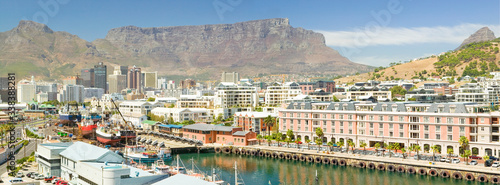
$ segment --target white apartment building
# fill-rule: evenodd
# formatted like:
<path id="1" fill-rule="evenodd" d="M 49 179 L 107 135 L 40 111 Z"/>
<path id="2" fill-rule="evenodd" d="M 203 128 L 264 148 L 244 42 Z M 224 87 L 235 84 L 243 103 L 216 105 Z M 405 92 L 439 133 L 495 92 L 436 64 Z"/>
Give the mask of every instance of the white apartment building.
<path id="1" fill-rule="evenodd" d="M 352 86 L 346 93 L 346 98 L 352 100 L 360 100 L 360 98 L 364 97 L 368 97 L 370 96 L 380 101 L 389 100 L 393 99 L 392 98 L 392 94 L 390 90 L 386 87 L 380 87 L 382 88 L 376 87 L 360 87 Z"/>
<path id="2" fill-rule="evenodd" d="M 120 111 L 124 117 L 129 116 L 136 116 L 134 117 L 146 115 L 151 112 L 152 109 L 159 107 L 163 107 L 163 104 L 159 103 L 154 103 L 143 101 L 121 101 L 118 107 Z"/>
<path id="3" fill-rule="evenodd" d="M 38 164 L 38 172 L 43 175 L 46 176 L 61 176 L 61 158 L 59 154 L 68 148 L 73 143 L 69 142 L 61 143 L 49 143 L 39 144 L 35 153 L 36 158 L 35 159 Z"/>
<path id="4" fill-rule="evenodd" d="M 176 122 L 180 122 L 185 121 L 192 120 L 196 122 L 212 122 L 213 120 L 213 113 L 210 109 L 202 108 L 167 108 L 159 107 L 152 110 L 151 109 L 151 113 L 157 116 L 164 116 L 167 121 L 171 116 L 175 123 Z M 173 123 L 168 123 L 171 124 Z"/>
<path id="5" fill-rule="evenodd" d="M 177 108 L 212 108 L 214 107 L 213 102 L 214 104 L 214 96 L 209 96 L 189 95 L 181 95 L 179 99 L 177 100 L 176 105 Z"/>
<path id="6" fill-rule="evenodd" d="M 285 100 L 292 99 L 298 95 L 302 95 L 302 91 L 298 83 L 294 82 L 289 82 L 282 84 L 278 82 L 276 82 L 267 87 L 267 90 L 265 94 L 265 104 L 270 105 L 278 106 L 285 102 Z"/>
<path id="7" fill-rule="evenodd" d="M 459 87 L 459 92 L 455 94 L 456 101 L 459 102 L 468 102 L 483 103 L 487 103 L 489 100 L 489 93 L 485 91 L 486 90 L 476 83 L 468 83 L 463 85 Z"/>
<path id="8" fill-rule="evenodd" d="M 214 104 L 216 108 L 220 108 L 243 107 L 256 107 L 258 102 L 257 92 L 255 87 L 238 85 L 234 83 L 226 82 L 221 82 L 216 88 L 215 99 Z"/>
<path id="9" fill-rule="evenodd" d="M 22 81 L 18 82 L 17 91 L 17 101 L 23 103 L 30 102 L 34 100 L 36 100 L 36 82 L 35 84 L 33 77 L 31 81 L 24 80 L 20 80 Z"/>

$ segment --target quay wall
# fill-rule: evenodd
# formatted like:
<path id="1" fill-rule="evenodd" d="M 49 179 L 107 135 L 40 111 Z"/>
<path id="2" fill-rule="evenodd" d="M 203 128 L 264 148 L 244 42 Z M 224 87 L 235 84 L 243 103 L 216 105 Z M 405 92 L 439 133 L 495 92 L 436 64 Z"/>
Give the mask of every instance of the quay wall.
<path id="1" fill-rule="evenodd" d="M 321 163 L 327 165 L 350 166 L 360 168 L 367 168 L 375 170 L 388 171 L 400 173 L 406 173 L 418 175 L 423 175 L 438 176 L 444 178 L 449 178 L 460 179 L 470 181 L 488 182 L 496 184 L 500 184 L 500 171 L 496 171 L 461 167 L 448 165 L 436 165 L 432 163 L 425 163 L 421 161 L 415 162 L 410 161 L 396 160 L 400 158 L 377 159 L 376 157 L 371 158 L 360 156 L 342 156 L 323 153 L 304 152 L 299 150 L 297 151 L 286 151 L 275 149 L 266 149 L 255 147 L 247 147 L 226 146 L 222 147 L 215 147 L 214 150 L 217 153 L 221 153 L 242 155 L 260 157 L 274 158 L 278 160 L 293 160 L 314 163 Z"/>

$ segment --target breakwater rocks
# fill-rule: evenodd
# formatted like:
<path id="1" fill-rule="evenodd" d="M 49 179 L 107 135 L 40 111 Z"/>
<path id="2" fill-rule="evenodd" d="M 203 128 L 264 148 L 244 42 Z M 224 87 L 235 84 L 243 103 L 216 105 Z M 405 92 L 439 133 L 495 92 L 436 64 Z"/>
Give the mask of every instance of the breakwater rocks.
<path id="1" fill-rule="evenodd" d="M 387 171 L 399 173 L 404 173 L 420 175 L 438 176 L 444 178 L 450 178 L 471 181 L 488 182 L 496 184 L 500 184 L 500 175 L 496 173 L 466 171 L 462 170 L 435 166 L 430 167 L 425 165 L 408 164 L 404 161 L 384 162 L 369 158 L 363 159 L 356 159 L 344 157 L 321 154 L 308 154 L 301 152 L 287 152 L 263 149 L 259 149 L 247 147 L 234 147 L 231 146 L 227 147 L 216 147 L 214 152 L 218 153 L 233 154 L 259 157 L 274 158 L 278 160 L 286 160 L 301 161 L 311 163 L 321 163 L 325 165 L 350 166 L 360 168 L 366 168 L 376 170 Z"/>

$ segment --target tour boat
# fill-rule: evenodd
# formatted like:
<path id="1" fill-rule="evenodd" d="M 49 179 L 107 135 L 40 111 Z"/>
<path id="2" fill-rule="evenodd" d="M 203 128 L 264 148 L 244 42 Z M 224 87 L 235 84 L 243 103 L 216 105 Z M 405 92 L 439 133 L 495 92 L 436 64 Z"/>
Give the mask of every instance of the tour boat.
<path id="1" fill-rule="evenodd" d="M 160 160 L 166 161 L 164 160 L 168 160 L 172 159 L 170 149 L 165 148 L 161 148 L 155 151 L 148 151 L 145 146 L 141 145 L 136 145 L 134 146 L 126 146 L 124 154 L 124 157 L 132 160 L 137 162 L 137 161 L 145 163 L 151 163 Z"/>

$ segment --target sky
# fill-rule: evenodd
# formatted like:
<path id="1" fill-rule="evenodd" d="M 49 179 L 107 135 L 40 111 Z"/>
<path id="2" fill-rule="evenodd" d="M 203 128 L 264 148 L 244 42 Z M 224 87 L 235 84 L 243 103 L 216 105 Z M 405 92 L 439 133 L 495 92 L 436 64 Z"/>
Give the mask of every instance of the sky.
<path id="1" fill-rule="evenodd" d="M 65 31 L 89 41 L 105 37 L 109 29 L 131 25 L 142 27 L 153 27 L 231 23 L 270 18 L 288 18 L 292 27 L 300 27 L 322 33 L 325 37 L 326 44 L 354 62 L 377 66 L 386 66 L 393 62 L 406 61 L 452 50 L 459 46 L 463 40 L 482 27 L 487 26 L 500 37 L 500 2 L 496 0 L 444 0 L 440 1 L 422 0 L 382 0 L 378 1 L 368 0 L 346 1 L 262 0 L 196 0 L 168 1 L 151 0 L 147 1 L 113 0 L 21 0 L 11 1 L 0 1 L 0 32 L 7 31 L 17 26 L 20 20 L 31 20 L 45 24 L 55 31 Z"/>

